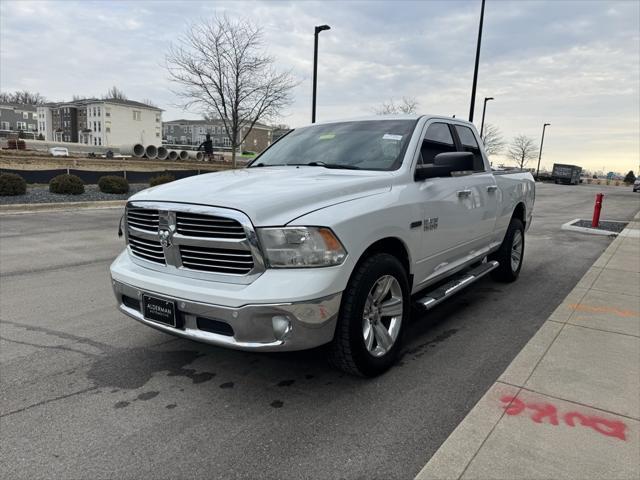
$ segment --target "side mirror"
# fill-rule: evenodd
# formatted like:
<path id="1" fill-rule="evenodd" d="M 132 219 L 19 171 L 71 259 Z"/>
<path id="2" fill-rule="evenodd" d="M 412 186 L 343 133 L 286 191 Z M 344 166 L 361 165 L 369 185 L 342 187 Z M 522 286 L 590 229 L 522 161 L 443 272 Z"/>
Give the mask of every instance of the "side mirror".
<path id="1" fill-rule="evenodd" d="M 443 177 L 450 177 L 452 172 L 461 171 L 473 171 L 474 155 L 470 152 L 444 152 L 435 156 L 433 165 L 424 165 L 416 167 L 415 178 L 418 181 L 430 178 Z"/>

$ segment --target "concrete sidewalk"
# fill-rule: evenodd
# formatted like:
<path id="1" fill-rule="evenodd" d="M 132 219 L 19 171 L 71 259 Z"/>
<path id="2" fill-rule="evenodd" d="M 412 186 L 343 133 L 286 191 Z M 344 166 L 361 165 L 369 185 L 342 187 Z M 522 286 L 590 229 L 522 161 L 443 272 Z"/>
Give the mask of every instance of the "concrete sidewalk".
<path id="1" fill-rule="evenodd" d="M 640 479 L 640 213 L 611 244 L 500 377 L 443 444 L 417 476 L 417 480 L 448 479 Z"/>

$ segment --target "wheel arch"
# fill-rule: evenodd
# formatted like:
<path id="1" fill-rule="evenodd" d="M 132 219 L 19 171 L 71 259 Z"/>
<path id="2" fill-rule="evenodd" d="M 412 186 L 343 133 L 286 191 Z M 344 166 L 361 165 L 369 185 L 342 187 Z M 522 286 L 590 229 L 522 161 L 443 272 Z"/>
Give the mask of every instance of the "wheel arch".
<path id="1" fill-rule="evenodd" d="M 353 271 L 355 271 L 362 262 L 373 255 L 379 253 L 387 253 L 397 258 L 401 263 L 405 269 L 409 283 L 409 288 L 412 289 L 413 276 L 411 266 L 411 258 L 409 250 L 406 244 L 399 237 L 386 237 L 377 240 L 367 247 L 357 261 Z"/>
<path id="2" fill-rule="evenodd" d="M 516 206 L 512 215 L 512 219 L 515 218 L 519 219 L 523 224 L 526 228 L 526 207 L 524 203 L 523 202 L 519 202 Z"/>

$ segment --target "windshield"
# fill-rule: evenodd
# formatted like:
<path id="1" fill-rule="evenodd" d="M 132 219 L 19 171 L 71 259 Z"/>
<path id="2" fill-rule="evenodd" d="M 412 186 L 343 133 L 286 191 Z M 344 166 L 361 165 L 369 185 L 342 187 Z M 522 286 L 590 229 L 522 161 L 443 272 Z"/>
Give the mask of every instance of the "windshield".
<path id="1" fill-rule="evenodd" d="M 268 149 L 250 165 L 249 168 L 280 165 L 305 165 L 338 168 L 372 170 L 395 170 L 399 167 L 417 120 L 376 120 L 368 121 L 348 122 L 309 126 L 292 131 Z"/>

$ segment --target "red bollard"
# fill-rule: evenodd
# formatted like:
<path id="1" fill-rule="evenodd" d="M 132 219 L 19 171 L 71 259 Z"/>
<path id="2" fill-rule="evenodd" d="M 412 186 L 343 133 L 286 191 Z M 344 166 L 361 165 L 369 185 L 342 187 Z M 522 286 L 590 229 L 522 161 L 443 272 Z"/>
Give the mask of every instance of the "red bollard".
<path id="1" fill-rule="evenodd" d="M 603 199 L 604 195 L 603 193 L 598 193 L 596 196 L 592 221 L 592 226 L 593 228 L 597 228 L 599 224 L 600 217 L 602 206 Z"/>

